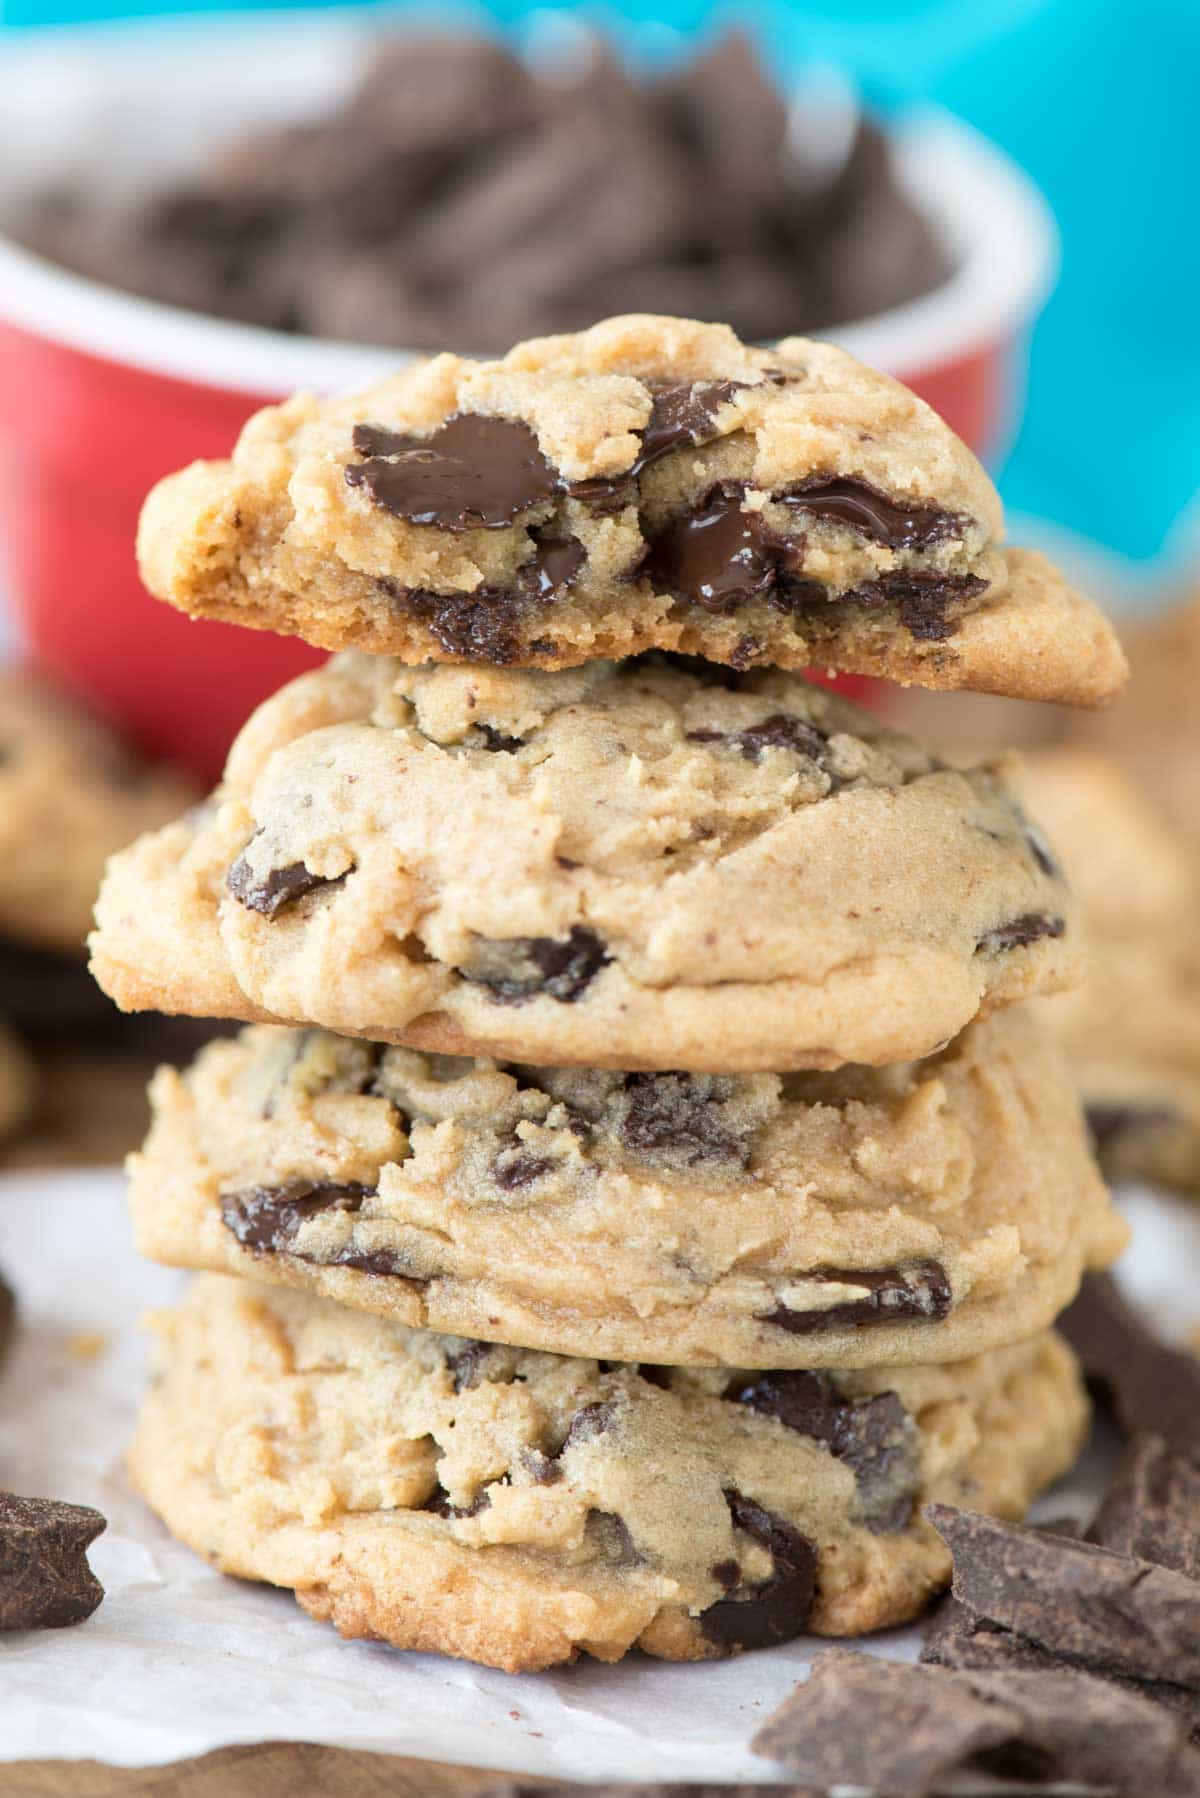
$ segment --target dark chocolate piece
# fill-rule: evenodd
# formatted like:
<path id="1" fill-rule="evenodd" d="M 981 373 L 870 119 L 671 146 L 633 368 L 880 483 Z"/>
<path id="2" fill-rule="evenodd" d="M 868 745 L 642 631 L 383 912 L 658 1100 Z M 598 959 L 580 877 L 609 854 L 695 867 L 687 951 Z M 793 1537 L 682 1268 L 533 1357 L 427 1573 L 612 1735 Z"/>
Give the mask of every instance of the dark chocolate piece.
<path id="1" fill-rule="evenodd" d="M 457 1519 L 472 1518 L 488 1508 L 490 1504 L 490 1496 L 486 1489 L 481 1489 L 469 1504 L 462 1506 L 456 1506 L 451 1503 L 448 1494 L 439 1483 L 428 1499 L 418 1509 L 435 1515 L 444 1519 Z"/>
<path id="2" fill-rule="evenodd" d="M 923 550 L 964 534 L 973 522 L 964 515 L 948 512 L 927 504 L 906 504 L 886 494 L 861 478 L 814 475 L 778 497 L 788 507 L 846 526 L 890 548 Z"/>
<path id="3" fill-rule="evenodd" d="M 535 544 L 534 554 L 519 569 L 517 579 L 519 595 L 530 603 L 548 603 L 570 588 L 586 560 L 586 551 L 581 541 L 573 536 L 551 535 L 534 531 L 533 535 Z"/>
<path id="4" fill-rule="evenodd" d="M 900 1796 L 936 1791 L 956 1774 L 974 1773 L 1029 1783 L 1038 1790 L 1064 1782 L 1108 1791 L 1183 1795 L 1200 1791 L 1200 1755 L 1190 1745 L 1179 1721 L 1137 1694 L 1125 1692 L 1080 1670 L 1029 1671 L 1020 1669 L 951 1671 L 938 1666 L 906 1664 L 839 1648 L 817 1655 L 809 1678 L 765 1724 L 753 1741 L 754 1750 L 797 1769 L 819 1791 L 846 1786 Z"/>
<path id="5" fill-rule="evenodd" d="M 312 873 L 302 861 L 256 875 L 244 854 L 236 860 L 229 870 L 226 881 L 227 891 L 244 906 L 269 918 L 275 917 L 282 908 L 317 888 L 338 884 L 342 877 L 332 880 Z"/>
<path id="6" fill-rule="evenodd" d="M 1048 842 L 1041 830 L 1020 812 L 1018 807 L 1018 814 L 1021 818 L 1025 839 L 1033 859 L 1040 870 L 1050 878 L 1062 879 L 1062 871 Z"/>
<path id="7" fill-rule="evenodd" d="M 749 1158 L 750 1140 L 727 1126 L 722 1109 L 733 1090 L 733 1081 L 721 1076 L 693 1076 L 675 1073 L 633 1073 L 624 1078 L 625 1107 L 620 1129 L 621 1137 L 633 1156 L 643 1161 L 690 1167 L 707 1162 L 745 1166 Z"/>
<path id="8" fill-rule="evenodd" d="M 1172 1449 L 1200 1461 L 1200 1360 L 1159 1340 L 1121 1294 L 1111 1275 L 1088 1275 L 1076 1299 L 1059 1320 L 1059 1326 L 1078 1355 L 1089 1383 L 1099 1388 L 1126 1435 L 1153 1431 Z"/>
<path id="9" fill-rule="evenodd" d="M 298 1178 L 283 1185 L 253 1188 L 223 1193 L 220 1202 L 223 1222 L 242 1246 L 257 1252 L 286 1251 L 302 1224 L 308 1219 L 324 1211 L 335 1210 L 357 1213 L 365 1199 L 375 1195 L 376 1189 L 359 1183 L 339 1183 Z"/>
<path id="10" fill-rule="evenodd" d="M 427 590 L 407 588 L 384 576 L 376 584 L 393 603 L 421 619 L 447 654 L 497 666 L 507 666 L 535 648 L 525 642 L 522 621 L 526 607 L 518 591 L 481 587 L 469 592 L 438 594 Z"/>
<path id="11" fill-rule="evenodd" d="M 859 1269 L 823 1268 L 805 1271 L 804 1280 L 842 1284 L 865 1288 L 865 1296 L 826 1307 L 801 1312 L 780 1301 L 770 1313 L 760 1314 L 760 1321 L 769 1322 L 794 1335 L 849 1326 L 861 1326 L 913 1318 L 936 1321 L 946 1317 L 953 1305 L 953 1291 L 946 1271 L 936 1260 L 925 1258 L 896 1267 L 881 1269 Z"/>
<path id="12" fill-rule="evenodd" d="M 754 1374 L 727 1390 L 725 1396 L 782 1422 L 786 1427 L 817 1440 L 851 1468 L 856 1478 L 864 1522 L 880 1534 L 902 1530 L 909 1524 L 918 1483 L 914 1425 L 898 1396 L 891 1392 L 857 1400 L 842 1398 L 828 1373 L 790 1370 Z"/>
<path id="13" fill-rule="evenodd" d="M 984 933 L 977 944 L 976 953 L 999 953 L 1025 946 L 1045 938 L 1059 938 L 1064 935 L 1066 926 L 1063 918 L 1028 912 Z"/>
<path id="14" fill-rule="evenodd" d="M 719 486 L 691 511 L 676 520 L 654 539 L 641 571 L 656 588 L 720 616 L 771 593 L 776 585 L 781 557 L 799 558 L 803 543 L 789 545 L 767 526 L 759 512 L 742 510 L 740 490 Z"/>
<path id="15" fill-rule="evenodd" d="M 325 1211 L 336 1210 L 357 1214 L 366 1198 L 375 1196 L 376 1189 L 357 1183 L 337 1183 L 298 1179 L 281 1186 L 249 1189 L 221 1194 L 220 1205 L 223 1222 L 242 1246 L 256 1253 L 285 1253 L 314 1265 L 347 1267 L 371 1274 L 421 1280 L 429 1277 L 415 1268 L 403 1254 L 385 1250 L 361 1251 L 346 1243 L 328 1257 L 318 1257 L 296 1247 L 294 1241 L 304 1221 Z"/>
<path id="16" fill-rule="evenodd" d="M 488 987 L 498 1001 L 512 1003 L 542 994 L 565 1004 L 577 1001 L 602 967 L 611 960 L 598 934 L 584 926 L 573 925 L 566 940 L 539 937 L 520 937 L 508 939 L 479 939 L 474 963 L 458 970 L 464 978 Z"/>
<path id="17" fill-rule="evenodd" d="M 477 727 L 485 739 L 485 748 L 494 753 L 514 753 L 524 745 L 524 739 L 507 735 L 486 724 Z"/>
<path id="18" fill-rule="evenodd" d="M 815 1544 L 792 1524 L 732 1489 L 724 1492 L 734 1526 L 771 1553 L 775 1569 L 769 1578 L 746 1587 L 731 1588 L 730 1595 L 708 1607 L 699 1617 L 700 1628 L 709 1641 L 729 1651 L 769 1646 L 793 1639 L 803 1631 L 810 1614 L 816 1591 L 817 1550 Z"/>
<path id="19" fill-rule="evenodd" d="M 915 570 L 895 570 L 846 592 L 838 598 L 838 603 L 852 604 L 871 609 L 896 607 L 899 623 L 917 640 L 942 641 L 955 634 L 959 624 L 951 608 L 960 608 L 984 591 L 987 584 L 982 578 L 971 575 L 951 575 Z"/>
<path id="20" fill-rule="evenodd" d="M 887 1793 L 892 1798 L 926 1793 L 981 1751 L 998 1746 L 1013 1732 L 1015 1716 L 980 1699 L 946 1674 L 844 1649 L 826 1649 L 815 1655 L 809 1677 L 774 1711 L 750 1742 L 755 1752 L 803 1774 L 806 1787 L 815 1793 L 843 1786 Z"/>
<path id="21" fill-rule="evenodd" d="M 97 1608 L 105 1593 L 85 1559 L 88 1546 L 106 1527 L 106 1520 L 97 1510 L 52 1499 L 24 1497 L 0 1491 L 0 1631 L 62 1627 L 83 1621 Z"/>
<path id="22" fill-rule="evenodd" d="M 572 497 L 600 511 L 618 509 L 636 498 L 633 483 L 646 469 L 676 449 L 698 445 L 712 438 L 715 412 L 748 383 L 725 380 L 659 386 L 653 393 L 651 414 L 641 434 L 640 448 L 629 468 L 612 477 L 598 477 L 571 482 L 567 490 Z"/>
<path id="23" fill-rule="evenodd" d="M 534 432 L 523 422 L 468 413 L 454 415 L 428 437 L 418 438 L 371 424 L 354 426 L 352 447 L 365 460 L 345 467 L 345 478 L 351 486 L 364 489 L 375 505 L 410 523 L 453 532 L 505 528 L 526 513 L 554 498 L 561 488 L 560 476 L 540 451 Z"/>
<path id="24" fill-rule="evenodd" d="M 491 1164 L 491 1176 L 496 1185 L 506 1191 L 519 1191 L 534 1183 L 553 1168 L 554 1162 L 551 1158 L 532 1154 L 525 1149 L 518 1139 L 514 1138 L 512 1142 L 497 1153 Z"/>
<path id="25" fill-rule="evenodd" d="M 450 1372 L 456 1393 L 472 1388 L 479 1382 L 493 1345 L 475 1339 L 464 1340 L 461 1347 L 447 1355 L 447 1367 Z"/>
<path id="26" fill-rule="evenodd" d="M 1109 1550 L 1163 1566 L 1200 1582 L 1200 1463 L 1169 1448 L 1161 1437 L 1144 1433 L 1133 1439 L 1086 1534 L 1088 1540 Z"/>
<path id="27" fill-rule="evenodd" d="M 927 1624 L 921 1662 L 957 1670 L 1051 1672 L 1075 1668 L 1075 1663 L 1025 1638 L 977 1618 L 951 1595 L 946 1596 Z M 1170 1682 L 1144 1680 L 1109 1669 L 1078 1667 L 1106 1685 L 1138 1695 L 1172 1712 L 1181 1722 L 1183 1729 L 1200 1745 L 1200 1695 Z"/>
<path id="28" fill-rule="evenodd" d="M 583 1443 L 589 1442 L 610 1430 L 616 1414 L 616 1407 L 612 1401 L 596 1401 L 583 1407 L 573 1416 L 559 1451 L 560 1456 L 569 1449 Z"/>
<path id="29" fill-rule="evenodd" d="M 1085 1543 L 936 1503 L 925 1508 L 925 1515 L 950 1548 L 954 1560 L 953 1593 L 974 1614 L 1078 1663 L 1200 1690 L 1200 1584 L 1179 1573 Z"/>
<path id="30" fill-rule="evenodd" d="M 823 767 L 829 739 L 826 734 L 807 721 L 786 713 L 775 713 L 759 724 L 731 734 L 709 729 L 699 729 L 687 732 L 687 740 L 695 742 L 724 742 L 736 747 L 749 759 L 757 762 L 768 747 L 782 749 L 814 761 Z"/>

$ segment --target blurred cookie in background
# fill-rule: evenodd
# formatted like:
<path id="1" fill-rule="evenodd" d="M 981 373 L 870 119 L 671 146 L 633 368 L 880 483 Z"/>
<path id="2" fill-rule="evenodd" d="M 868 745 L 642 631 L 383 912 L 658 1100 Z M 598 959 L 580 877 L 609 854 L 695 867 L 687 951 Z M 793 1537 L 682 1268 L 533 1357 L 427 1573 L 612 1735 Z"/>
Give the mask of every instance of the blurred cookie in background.
<path id="1" fill-rule="evenodd" d="M 1122 764 L 1086 747 L 1063 746 L 1030 753 L 1024 790 L 1026 809 L 1049 836 L 1083 907 L 1090 961 L 1087 982 L 1076 991 L 1038 1003 L 1065 1046 L 1078 1078 L 1099 1159 L 1110 1178 L 1137 1177 L 1200 1193 L 1200 935 L 1196 924 L 1200 871 L 1174 825 L 1159 814 Z"/>
<path id="2" fill-rule="evenodd" d="M 0 669 L 0 1020 L 0 1135 L 5 1166 L 118 1161 L 145 1133 L 145 1081 L 158 1059 L 191 1055 L 215 1028 L 151 1014 L 128 1018 L 103 995 L 87 971 L 84 944 L 95 896 L 107 855 L 173 815 L 197 796 L 188 776 L 144 761 L 79 701 L 29 669 Z"/>
<path id="3" fill-rule="evenodd" d="M 0 1021 L 0 1140 L 4 1139 L 23 1123 L 31 1108 L 35 1086 L 35 1075 L 32 1059 L 18 1039 L 4 1023 Z M 3 1335 L 3 1283 L 0 1279 L 0 1335 Z"/>
<path id="4" fill-rule="evenodd" d="M 1103 715 L 1073 724 L 1072 737 L 1112 756 L 1135 779 L 1190 851 L 1200 855 L 1200 598 L 1200 592 L 1143 624 L 1121 629 L 1133 676 L 1119 703 Z"/>

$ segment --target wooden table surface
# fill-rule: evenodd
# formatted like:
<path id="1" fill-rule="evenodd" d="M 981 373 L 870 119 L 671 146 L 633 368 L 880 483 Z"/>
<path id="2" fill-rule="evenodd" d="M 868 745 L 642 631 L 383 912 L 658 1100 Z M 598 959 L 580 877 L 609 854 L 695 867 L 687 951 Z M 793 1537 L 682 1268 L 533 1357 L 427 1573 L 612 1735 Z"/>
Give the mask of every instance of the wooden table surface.
<path id="1" fill-rule="evenodd" d="M 38 1761 L 0 1762 L 0 1794 L 7 1798 L 187 1798 L 369 1798 L 472 1798 L 503 1781 L 503 1775 L 407 1758 L 292 1743 L 267 1743 L 232 1748 L 163 1767 L 123 1769 L 92 1762 Z M 61 1050 L 41 1057 L 39 1098 L 34 1112 L 20 1136 L 0 1147 L 0 1170 L 116 1164 L 141 1141 L 147 1122 L 145 1087 L 152 1065 L 132 1057 Z"/>

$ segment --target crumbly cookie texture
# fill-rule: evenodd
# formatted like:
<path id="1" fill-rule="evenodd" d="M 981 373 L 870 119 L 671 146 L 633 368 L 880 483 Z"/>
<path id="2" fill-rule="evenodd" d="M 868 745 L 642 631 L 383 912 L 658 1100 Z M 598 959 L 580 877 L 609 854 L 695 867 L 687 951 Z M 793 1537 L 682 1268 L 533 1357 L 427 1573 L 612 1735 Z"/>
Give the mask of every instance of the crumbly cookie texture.
<path id="1" fill-rule="evenodd" d="M 1200 941 L 1196 922 L 1200 904 L 1200 866 L 1119 764 L 1091 751 L 1067 747 L 1043 752 L 1030 760 L 1024 790 L 1031 812 L 1052 830 L 1082 905 L 1090 953 L 1087 980 L 1079 990 L 1038 1007 L 1062 1042 L 1079 1083 L 1099 1156 L 1111 1176 L 1145 1177 L 1190 1190 L 1200 1190 Z"/>
<path id="2" fill-rule="evenodd" d="M 1200 687 L 1200 597 L 1200 593 L 1147 622 L 1128 628 L 1130 662 L 1135 676 L 1126 695 L 1110 717 L 1077 723 L 1076 731 L 1082 744 L 1109 756 L 1137 781 L 1196 861 L 1200 862 L 1200 716 L 1197 709 L 1197 692 Z"/>
<path id="3" fill-rule="evenodd" d="M 32 1059 L 22 1044 L 4 1023 L 0 1020 L 0 1138 L 6 1137 L 23 1123 L 31 1107 L 35 1089 L 35 1074 Z"/>
<path id="4" fill-rule="evenodd" d="M 1080 974 L 1071 900 L 1045 843 L 1029 828 L 998 770 L 955 771 L 835 696 L 787 673 L 729 674 L 705 662 L 683 667 L 661 657 L 554 673 L 404 665 L 351 653 L 278 693 L 244 727 L 213 807 L 114 859 L 98 906 L 93 969 L 119 1005 L 305 1024 L 441 1052 L 598 1067 L 754 1071 L 907 1060 L 936 1050 L 980 1011 L 1071 982 Z"/>
<path id="5" fill-rule="evenodd" d="M 181 773 L 141 763 L 106 725 L 40 678 L 22 670 L 0 670 L 0 937 L 81 957 L 106 857 L 150 829 L 163 824 L 197 796 Z"/>
<path id="6" fill-rule="evenodd" d="M 186 1075 L 162 1068 L 152 1087 L 154 1122 L 144 1151 L 131 1159 L 131 1203 L 140 1251 L 168 1263 L 287 1283 L 411 1325 L 608 1360 L 777 1367 L 855 1366 L 953 1360 L 1036 1334 L 1073 1298 L 1083 1270 L 1108 1266 L 1127 1237 L 1091 1159 L 1077 1097 L 1059 1050 L 1024 1006 L 970 1026 L 949 1050 L 920 1064 L 822 1074 L 727 1076 L 556 1070 L 441 1058 L 311 1031 L 256 1027 L 206 1048 Z"/>
<path id="7" fill-rule="evenodd" d="M 936 415 L 905 388 L 829 345 L 792 337 L 768 350 L 745 347 L 727 327 L 645 314 L 609 319 L 580 334 L 530 340 L 494 363 L 443 355 L 411 365 L 372 390 L 331 401 L 304 394 L 249 421 L 230 461 L 197 463 L 160 483 L 147 500 L 139 535 L 139 564 L 150 591 L 187 613 L 298 635 L 324 647 L 392 654 L 411 663 L 439 660 L 561 668 L 656 648 L 694 653 L 740 668 L 824 666 L 935 687 L 965 687 L 1092 706 L 1106 702 L 1124 682 L 1124 659 L 1108 623 L 1038 555 L 1001 549 L 1001 503 L 979 463 Z"/>
<path id="8" fill-rule="evenodd" d="M 587 1652 L 610 1662 L 635 1646 L 668 1659 L 699 1659 L 777 1642 L 803 1632 L 854 1635 L 913 1617 L 950 1574 L 949 1554 L 919 1513 L 922 1503 L 941 1500 L 1019 1517 L 1035 1491 L 1069 1466 L 1086 1428 L 1086 1403 L 1071 1352 L 1053 1334 L 970 1360 L 934 1367 L 822 1373 L 614 1366 L 420 1332 L 294 1291 L 203 1275 L 179 1310 L 156 1317 L 160 1371 L 145 1400 L 130 1460 L 134 1482 L 173 1532 L 227 1572 L 293 1588 L 302 1606 L 346 1634 L 456 1655 L 514 1671 L 543 1668 Z"/>

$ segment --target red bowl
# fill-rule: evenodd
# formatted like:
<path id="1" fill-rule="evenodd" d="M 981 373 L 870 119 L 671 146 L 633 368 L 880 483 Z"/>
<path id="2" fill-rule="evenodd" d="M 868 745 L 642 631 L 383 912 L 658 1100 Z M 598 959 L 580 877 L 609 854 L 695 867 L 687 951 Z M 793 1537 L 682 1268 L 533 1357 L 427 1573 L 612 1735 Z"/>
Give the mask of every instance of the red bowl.
<path id="1" fill-rule="evenodd" d="M 254 705 L 285 680 L 322 658 L 295 640 L 189 620 L 150 600 L 137 581 L 132 547 L 141 499 L 159 476 L 197 457 L 227 455 L 245 418 L 259 406 L 303 387 L 332 392 L 367 384 L 407 358 L 397 352 L 264 331 L 145 301 L 55 268 L 0 234 L 0 541 L 7 583 L 27 645 L 43 664 L 115 716 L 148 751 L 187 760 L 209 777 L 220 768 L 228 742 Z M 910 304 L 829 334 L 862 359 L 899 376 L 930 402 L 977 452 L 994 459 L 1018 420 L 1027 332 L 1054 275 L 1057 242 L 1044 203 L 1025 177 L 993 146 L 947 114 L 926 110 L 900 123 L 895 140 L 900 179 L 942 232 L 958 271 L 940 289 Z M 220 33 L 192 22 L 141 27 L 136 41 L 121 32 L 60 34 L 4 49 L 5 117 L 0 129 L 5 209 L 49 171 L 35 149 L 50 119 L 79 121 L 80 107 L 64 68 L 94 103 L 89 118 L 130 120 L 145 106 L 147 147 L 157 175 L 213 133 L 277 114 L 279 46 L 270 26 L 222 22 Z M 351 80 L 364 50 L 362 24 L 319 18 L 287 29 L 288 109 L 303 113 L 331 98 Z"/>

